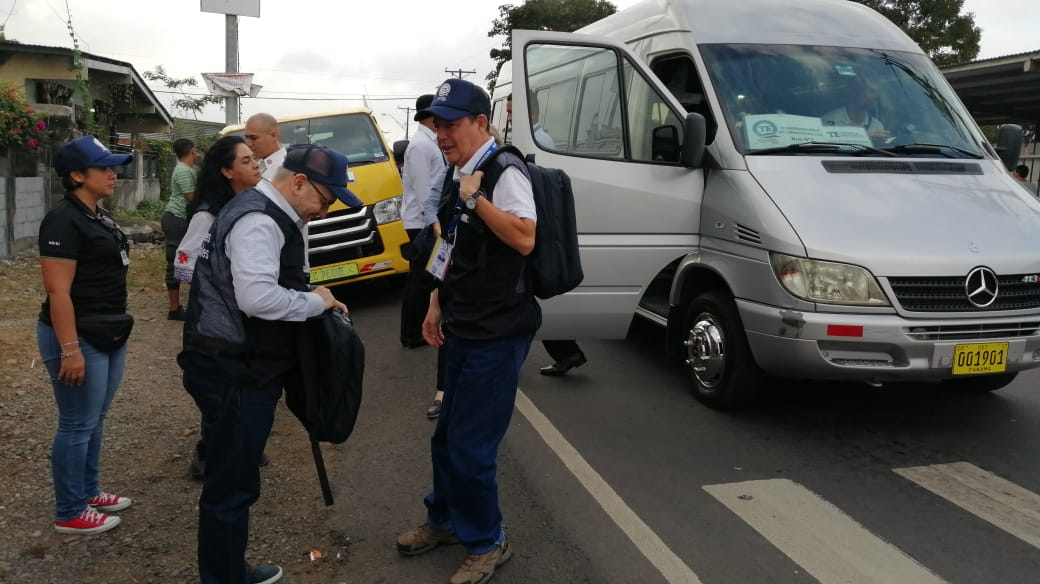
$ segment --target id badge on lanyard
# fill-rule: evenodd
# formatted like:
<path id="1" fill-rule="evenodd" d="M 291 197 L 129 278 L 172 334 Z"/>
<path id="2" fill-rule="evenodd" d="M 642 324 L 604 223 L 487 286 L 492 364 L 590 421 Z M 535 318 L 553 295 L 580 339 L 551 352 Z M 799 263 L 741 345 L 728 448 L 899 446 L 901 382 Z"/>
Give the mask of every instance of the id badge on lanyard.
<path id="1" fill-rule="evenodd" d="M 452 219 L 445 237 L 438 238 L 426 267 L 427 271 L 440 281 L 444 280 L 451 262 L 451 257 L 454 247 L 455 235 L 459 216 L 455 215 Z M 473 167 L 478 170 L 484 161 L 496 150 L 496 146 L 493 142 Z M 456 201 L 456 209 L 461 209 L 462 205 L 461 196 Z"/>

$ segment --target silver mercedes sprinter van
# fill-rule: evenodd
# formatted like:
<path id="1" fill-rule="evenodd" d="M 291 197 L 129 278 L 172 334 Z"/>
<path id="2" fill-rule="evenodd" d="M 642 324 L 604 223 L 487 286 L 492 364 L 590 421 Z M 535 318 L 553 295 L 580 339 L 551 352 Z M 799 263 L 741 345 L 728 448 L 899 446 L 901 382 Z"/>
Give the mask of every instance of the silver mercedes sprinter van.
<path id="1" fill-rule="evenodd" d="M 493 124 L 507 127 L 506 98 L 513 97 L 509 139 L 543 166 L 563 168 L 573 179 L 585 280 L 577 290 L 545 302 L 541 338 L 624 338 L 635 315 L 667 327 L 668 353 L 686 363 L 697 398 L 713 407 L 735 407 L 751 401 L 767 376 L 864 381 L 941 381 L 953 387 L 986 391 L 1006 386 L 1022 370 L 1040 366 L 1040 202 L 1014 184 L 1005 166 L 1017 157 L 1013 127 L 992 147 L 936 67 L 898 27 L 864 5 L 844 0 L 647 0 L 572 34 L 514 30 L 512 63 L 504 66 L 493 94 Z"/>

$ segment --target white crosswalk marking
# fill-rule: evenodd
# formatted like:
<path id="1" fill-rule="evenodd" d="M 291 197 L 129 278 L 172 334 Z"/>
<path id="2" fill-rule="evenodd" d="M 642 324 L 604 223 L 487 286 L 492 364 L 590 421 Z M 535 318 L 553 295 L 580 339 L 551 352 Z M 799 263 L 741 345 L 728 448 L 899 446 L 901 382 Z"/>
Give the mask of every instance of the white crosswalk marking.
<path id="1" fill-rule="evenodd" d="M 925 567 L 896 548 L 874 535 L 836 507 L 795 482 L 785 479 L 770 479 L 727 484 L 707 485 L 703 488 L 823 584 L 937 584 L 945 582 Z"/>
<path id="2" fill-rule="evenodd" d="M 967 462 L 892 469 L 893 471 L 1005 531 L 1040 549 L 1040 495 L 1030 491 Z"/>

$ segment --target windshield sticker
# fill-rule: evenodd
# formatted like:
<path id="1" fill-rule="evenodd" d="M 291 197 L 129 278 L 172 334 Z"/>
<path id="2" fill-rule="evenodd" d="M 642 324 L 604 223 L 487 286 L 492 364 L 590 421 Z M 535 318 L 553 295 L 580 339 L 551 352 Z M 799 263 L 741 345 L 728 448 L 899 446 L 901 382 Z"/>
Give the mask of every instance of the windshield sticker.
<path id="1" fill-rule="evenodd" d="M 785 114 L 759 114 L 745 116 L 745 125 L 747 132 L 748 148 L 753 149 L 759 149 L 785 146 L 791 144 L 826 140 L 823 127 L 820 118 L 814 117 Z"/>
<path id="2" fill-rule="evenodd" d="M 823 130 L 825 140 L 829 142 L 858 144 L 865 146 L 872 146 L 873 144 L 866 130 L 860 126 L 826 126 Z"/>
<path id="3" fill-rule="evenodd" d="M 836 65 L 835 70 L 838 75 L 845 76 L 856 76 L 856 73 L 853 67 L 845 65 Z"/>

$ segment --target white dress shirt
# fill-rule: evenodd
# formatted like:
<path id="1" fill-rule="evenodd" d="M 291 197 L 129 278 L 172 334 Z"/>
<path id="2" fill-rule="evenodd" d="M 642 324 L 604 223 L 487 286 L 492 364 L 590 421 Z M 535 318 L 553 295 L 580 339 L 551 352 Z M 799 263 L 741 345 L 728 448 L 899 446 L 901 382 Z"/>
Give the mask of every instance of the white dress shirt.
<path id="1" fill-rule="evenodd" d="M 283 233 L 273 218 L 261 212 L 254 212 L 241 217 L 230 230 L 225 241 L 225 250 L 230 262 L 235 298 L 239 308 L 248 316 L 266 320 L 301 321 L 321 314 L 324 310 L 324 302 L 317 294 L 287 289 L 278 284 L 281 251 L 285 241 Z M 304 223 L 296 212 L 269 181 L 262 180 L 255 188 L 271 200 L 291 218 L 304 235 Z"/>
<path id="2" fill-rule="evenodd" d="M 265 158 L 256 158 L 260 165 L 262 178 L 271 181 L 283 163 L 286 156 L 286 148 L 282 147 L 277 150 L 269 156 Z"/>
<path id="3" fill-rule="evenodd" d="M 521 218 L 526 218 L 536 222 L 537 216 L 533 192 L 530 180 L 518 168 L 509 167 L 501 175 L 490 196 L 495 207 Z M 455 167 L 452 178 L 457 181 L 462 176 L 469 176 L 475 171 L 478 164 L 485 158 L 485 154 L 494 144 L 494 140 L 489 138 L 461 168 Z"/>
<path id="4" fill-rule="evenodd" d="M 422 228 L 437 221 L 437 209 L 444 179 L 447 169 L 447 164 L 437 143 L 435 133 L 424 125 L 420 125 L 414 137 L 409 143 L 404 156 L 403 196 L 401 209 L 403 225 L 406 230 Z"/>

